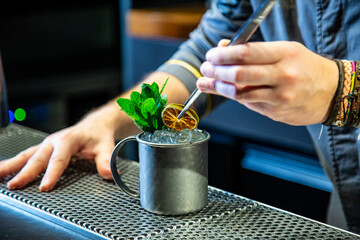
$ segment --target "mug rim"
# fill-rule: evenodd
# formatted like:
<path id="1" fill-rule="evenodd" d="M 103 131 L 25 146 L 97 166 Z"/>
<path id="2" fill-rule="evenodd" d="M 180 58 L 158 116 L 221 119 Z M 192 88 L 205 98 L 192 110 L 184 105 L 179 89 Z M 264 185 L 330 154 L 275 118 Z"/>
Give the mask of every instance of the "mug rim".
<path id="1" fill-rule="evenodd" d="M 202 144 L 203 143 L 209 141 L 210 137 L 210 135 L 207 131 L 203 130 L 201 130 L 202 132 L 206 134 L 206 135 L 205 139 L 196 142 L 184 143 L 161 143 L 149 142 L 141 139 L 141 135 L 145 133 L 146 132 L 142 132 L 136 135 L 136 138 L 138 142 L 149 146 L 160 147 L 168 147 L 166 148 L 173 147 L 182 147 L 186 146 Z"/>

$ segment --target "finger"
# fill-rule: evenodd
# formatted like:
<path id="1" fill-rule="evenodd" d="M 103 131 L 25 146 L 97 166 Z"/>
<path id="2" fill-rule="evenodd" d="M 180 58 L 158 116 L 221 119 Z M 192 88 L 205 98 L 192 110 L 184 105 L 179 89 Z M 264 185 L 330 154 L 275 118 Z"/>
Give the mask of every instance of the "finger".
<path id="1" fill-rule="evenodd" d="M 71 157 L 77 150 L 77 145 L 72 143 L 71 141 L 63 141 L 60 143 L 54 144 L 54 150 L 51 156 L 45 173 L 39 187 L 39 191 L 48 191 L 54 188 L 54 187 L 67 167 L 70 161 Z"/>
<path id="2" fill-rule="evenodd" d="M 4 160 L 0 162 L 0 178 L 19 172 L 24 166 L 32 155 L 39 149 L 39 146 L 33 146 L 24 151 L 21 152 L 14 157 L 7 160 Z"/>
<path id="3" fill-rule="evenodd" d="M 234 99 L 242 103 L 264 103 L 272 105 L 274 105 L 278 102 L 277 95 L 274 91 L 274 88 L 267 86 L 255 86 L 257 87 L 249 86 L 245 86 L 237 91 L 236 95 Z"/>
<path id="4" fill-rule="evenodd" d="M 268 86 L 258 86 L 254 87 L 252 86 L 238 85 L 231 83 L 209 78 L 201 77 L 197 83 L 197 87 L 203 92 L 207 92 L 207 93 L 219 95 L 236 100 L 242 103 L 248 102 L 252 103 L 253 102 L 261 102 L 273 104 L 277 101 L 276 99 L 276 95 L 273 88 Z"/>
<path id="5" fill-rule="evenodd" d="M 115 146 L 114 141 L 112 140 L 108 142 L 102 144 L 97 151 L 98 153 L 95 158 L 96 166 L 97 166 L 97 170 L 100 176 L 105 179 L 108 180 L 112 179 L 112 176 L 110 168 L 110 160 L 113 149 Z"/>
<path id="6" fill-rule="evenodd" d="M 237 91 L 237 87 L 236 85 L 232 83 L 224 82 L 223 81 L 210 78 L 202 77 L 203 78 L 199 78 L 197 82 L 197 86 L 200 91 L 212 94 L 221 95 L 228 98 L 235 98 L 236 93 Z"/>
<path id="7" fill-rule="evenodd" d="M 250 43 L 244 44 L 239 45 L 229 46 L 225 48 L 221 47 L 213 48 L 208 51 L 206 55 L 206 60 L 216 65 L 237 64 L 266 64 L 278 62 L 282 58 L 283 54 L 283 50 L 279 49 L 280 45 L 281 46 L 279 42 L 265 42 L 267 43 L 259 42 L 254 43 Z"/>
<path id="8" fill-rule="evenodd" d="M 274 106 L 271 101 L 264 99 L 274 99 L 273 95 L 273 91 L 269 88 L 263 87 L 265 88 L 250 87 L 244 86 L 240 87 L 233 84 L 213 79 L 200 78 L 198 81 L 198 87 L 201 91 L 213 94 L 222 95 L 222 96 L 236 100 L 243 104 L 250 109 L 263 115 L 269 116 L 270 117 L 276 113 Z M 203 88 L 206 84 L 208 85 Z"/>
<path id="9" fill-rule="evenodd" d="M 23 187 L 35 179 L 40 173 L 44 171 L 47 165 L 49 159 L 53 150 L 53 149 L 52 145 L 48 144 L 42 144 L 36 153 L 30 157 L 30 158 L 22 169 L 12 180 L 8 182 L 7 187 L 10 189 L 15 189 Z"/>
<path id="10" fill-rule="evenodd" d="M 218 65 L 213 65 L 209 62 L 204 62 L 200 67 L 201 72 L 205 77 L 224 80 L 224 81 L 246 85 L 273 85 L 277 84 L 276 80 L 279 74 L 279 71 L 277 71 L 275 65 L 232 65 L 228 66 Z"/>
<path id="11" fill-rule="evenodd" d="M 231 42 L 230 41 L 229 39 L 223 39 L 219 41 L 218 46 L 219 47 L 224 47 L 229 46 L 227 45 Z"/>

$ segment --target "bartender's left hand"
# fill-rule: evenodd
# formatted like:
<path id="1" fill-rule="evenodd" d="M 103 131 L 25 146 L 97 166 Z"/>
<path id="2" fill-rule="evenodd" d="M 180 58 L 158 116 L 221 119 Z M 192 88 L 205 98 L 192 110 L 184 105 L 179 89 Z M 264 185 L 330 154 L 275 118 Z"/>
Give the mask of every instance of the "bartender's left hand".
<path id="1" fill-rule="evenodd" d="M 293 42 L 255 42 L 225 47 L 230 41 L 222 39 L 217 47 L 209 50 L 206 56 L 207 61 L 202 64 L 201 71 L 204 76 L 198 80 L 197 85 L 200 90 L 204 92 L 221 95 L 239 102 L 250 109 L 267 116 L 274 120 L 293 125 L 309 125 L 323 122 L 328 118 L 332 101 L 334 97 L 338 82 L 338 69 L 335 62 L 315 54 L 299 43 Z"/>

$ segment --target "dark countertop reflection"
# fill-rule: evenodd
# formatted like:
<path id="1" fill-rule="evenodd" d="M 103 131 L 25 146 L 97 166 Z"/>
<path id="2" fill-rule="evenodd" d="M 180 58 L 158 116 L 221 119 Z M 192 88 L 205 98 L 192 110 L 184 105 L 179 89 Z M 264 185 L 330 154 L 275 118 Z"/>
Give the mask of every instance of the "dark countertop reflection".
<path id="1" fill-rule="evenodd" d="M 4 240 L 20 240 L 24 239 L 50 240 L 58 240 L 71 239 L 84 240 L 89 238 L 61 226 L 45 220 L 32 214 L 30 214 L 0 201 L 0 221 L 1 225 L 0 230 L 0 238 Z"/>

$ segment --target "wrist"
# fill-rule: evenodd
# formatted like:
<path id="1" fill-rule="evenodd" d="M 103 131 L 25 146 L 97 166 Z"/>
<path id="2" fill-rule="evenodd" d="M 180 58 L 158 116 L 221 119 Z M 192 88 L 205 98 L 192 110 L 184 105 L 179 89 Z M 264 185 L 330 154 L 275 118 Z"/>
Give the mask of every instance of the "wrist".
<path id="1" fill-rule="evenodd" d="M 94 109 L 84 116 L 84 118 L 76 125 L 82 125 L 88 127 L 86 128 L 93 127 L 97 127 L 95 128 L 101 127 L 104 131 L 109 132 L 114 136 L 114 139 L 120 139 L 132 134 L 136 131 L 136 128 L 129 117 L 128 118 L 124 112 L 122 112 L 115 99 L 113 99 L 104 105 L 100 107 Z"/>

